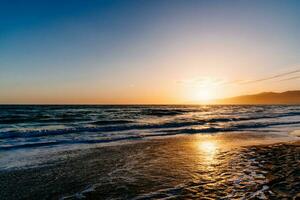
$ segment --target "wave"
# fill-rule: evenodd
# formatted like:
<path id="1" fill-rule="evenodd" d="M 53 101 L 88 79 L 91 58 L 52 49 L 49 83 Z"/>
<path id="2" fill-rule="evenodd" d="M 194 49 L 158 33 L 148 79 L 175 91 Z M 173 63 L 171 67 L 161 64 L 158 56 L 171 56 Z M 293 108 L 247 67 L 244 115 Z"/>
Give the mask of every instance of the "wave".
<path id="1" fill-rule="evenodd" d="M 81 113 L 75 114 L 46 115 L 40 115 L 40 114 L 32 116 L 27 115 L 5 116 L 0 116 L 0 124 L 10 124 L 31 123 L 63 123 L 82 122 L 86 121 L 87 122 L 92 120 L 88 118 L 84 115 L 85 111 Z M 300 116 L 300 112 L 292 111 L 287 113 L 272 114 L 272 115 L 263 113 L 260 115 L 255 116 L 239 117 L 220 117 L 208 119 L 203 119 L 202 122 L 222 122 L 239 121 L 254 120 L 261 119 L 265 118 L 266 119 L 286 117 L 293 116 Z M 161 117 L 168 116 L 173 116 L 182 114 L 187 113 L 195 112 L 198 110 L 192 110 L 176 109 L 172 110 L 162 109 L 143 109 L 140 114 L 145 115 L 149 115 Z M 100 125 L 125 124 L 132 123 L 135 121 L 123 119 L 116 119 L 108 120 L 105 119 L 97 121 L 91 122 L 91 124 Z"/>
<path id="2" fill-rule="evenodd" d="M 83 140 L 69 140 L 55 141 L 43 142 L 29 143 L 25 144 L 9 145 L 0 145 L 0 150 L 11 150 L 23 148 L 30 148 L 37 147 L 50 146 L 68 144 L 96 144 L 114 142 L 127 140 L 131 140 L 142 139 L 150 136 L 144 135 L 146 136 L 141 136 L 138 135 L 134 136 L 128 136 L 112 138 L 103 139 Z"/>
<path id="3" fill-rule="evenodd" d="M 179 134 L 190 134 L 207 133 L 211 134 L 221 132 L 253 130 L 273 127 L 283 125 L 296 125 L 300 124 L 300 107 L 294 106 L 235 106 L 231 105 L 229 106 L 9 106 L 11 107 L 0 106 L 0 149 L 7 149 L 57 145 L 59 144 L 92 143 L 98 143 L 125 140 L 139 139 L 147 137 L 176 135 Z"/>
<path id="4" fill-rule="evenodd" d="M 127 124 L 134 123 L 134 121 L 126 120 L 99 120 L 101 121 L 96 121 L 91 123 L 91 124 L 100 125 L 107 125 L 122 124 Z"/>
<path id="5" fill-rule="evenodd" d="M 192 110 L 178 109 L 145 109 L 140 112 L 145 115 L 159 116 L 157 117 L 167 116 L 171 116 L 178 115 L 194 111 L 200 111 L 198 110 L 194 110 L 190 111 Z"/>
<path id="6" fill-rule="evenodd" d="M 114 132 L 119 131 L 138 130 L 153 129 L 166 128 L 176 128 L 194 125 L 201 125 L 204 123 L 202 122 L 170 122 L 172 123 L 154 124 L 134 124 L 130 125 L 130 124 L 111 126 L 89 127 L 81 127 L 69 128 L 53 130 L 35 130 L 19 131 L 12 131 L 0 132 L 0 139 L 17 138 L 37 137 L 48 136 L 63 135 L 65 134 L 95 132 Z"/>
<path id="7" fill-rule="evenodd" d="M 176 134 L 176 133 L 181 134 L 191 134 L 204 133 L 208 133 L 227 132 L 244 131 L 261 128 L 265 128 L 275 126 L 289 125 L 293 125 L 300 124 L 300 121 L 296 121 L 292 122 L 280 122 L 268 123 L 264 123 L 258 124 L 260 123 L 243 124 L 233 125 L 229 127 L 224 128 L 222 127 L 213 127 L 197 129 L 193 128 L 181 129 L 169 130 L 165 130 L 162 132 L 166 132 Z"/>
<path id="8" fill-rule="evenodd" d="M 0 118 L 0 124 L 11 124 L 30 123 L 64 123 L 71 122 L 86 121 L 86 119 L 81 116 L 52 116 L 54 117 L 48 116 L 30 116 L 32 117 L 24 116 L 11 116 L 9 117 L 4 117 Z"/>
<path id="9" fill-rule="evenodd" d="M 91 124 L 99 125 L 101 126 L 89 127 L 76 127 L 60 129 L 52 130 L 30 130 L 22 131 L 18 130 L 14 131 L 6 131 L 0 132 L 0 139 L 17 138 L 39 137 L 48 136 L 52 136 L 68 134 L 84 133 L 103 132 L 130 131 L 128 130 L 143 130 L 150 129 L 148 130 L 159 129 L 164 129 L 161 131 L 171 131 L 167 129 L 174 128 L 181 128 L 185 127 L 194 126 L 205 125 L 209 123 L 226 122 L 234 122 L 255 120 L 273 118 L 287 116 L 292 116 L 290 115 L 277 115 L 279 116 L 267 117 L 269 116 L 255 117 L 226 118 L 214 118 L 202 120 L 192 121 L 187 121 L 169 122 L 154 124 L 138 124 L 133 121 L 125 120 L 107 120 L 92 122 Z M 214 132 L 214 129 L 218 129 L 220 131 L 232 131 L 251 128 L 262 128 L 272 126 L 290 124 L 295 124 L 299 123 L 298 121 L 296 122 L 284 122 L 264 123 L 252 122 L 254 123 L 236 124 L 228 124 L 226 128 L 217 128 L 211 127 L 207 132 Z M 107 126 L 111 124 L 113 126 Z M 193 128 L 189 130 L 194 130 Z M 205 129 L 200 129 L 203 131 Z M 198 129 L 194 129 L 197 131 Z"/>
<path id="10" fill-rule="evenodd" d="M 6 145 L 0 146 L 0 150 L 7 150 L 23 148 L 29 148 L 36 147 L 49 146 L 65 144 L 92 144 L 105 143 L 121 141 L 128 140 L 134 140 L 147 138 L 152 137 L 172 136 L 182 134 L 201 134 L 208 133 L 212 134 L 213 133 L 226 132 L 245 131 L 253 129 L 284 125 L 300 124 L 300 121 L 296 121 L 292 122 L 280 122 L 259 124 L 255 123 L 249 124 L 242 124 L 224 128 L 218 127 L 211 127 L 198 129 L 192 128 L 179 129 L 171 130 L 163 130 L 155 132 L 142 135 L 128 135 L 118 136 L 102 139 L 92 139 L 84 140 L 86 139 L 76 140 L 65 140 L 57 141 L 43 142 L 31 143 L 18 145 L 4 146 Z"/>
<path id="11" fill-rule="evenodd" d="M 54 141 L 56 142 L 43 142 L 35 143 L 31 143 L 16 145 L 6 145 L 0 146 L 0 150 L 10 150 L 24 148 L 31 148 L 36 147 L 49 146 L 61 144 L 64 142 Z"/>

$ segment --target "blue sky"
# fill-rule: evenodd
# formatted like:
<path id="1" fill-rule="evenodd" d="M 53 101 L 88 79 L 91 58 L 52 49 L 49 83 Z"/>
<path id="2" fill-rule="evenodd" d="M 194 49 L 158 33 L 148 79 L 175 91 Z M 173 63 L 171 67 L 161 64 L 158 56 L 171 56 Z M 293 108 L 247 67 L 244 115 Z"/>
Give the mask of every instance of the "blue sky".
<path id="1" fill-rule="evenodd" d="M 299 89 L 299 78 L 283 81 L 281 80 L 299 76 L 298 71 L 287 76 L 256 83 L 255 80 L 267 78 L 299 69 L 300 1 L 248 1 L 244 0 L 226 1 L 158 1 L 153 0 L 127 1 L 29 1 L 0 1 L 0 103 L 178 103 L 196 100 L 204 87 L 212 92 L 215 98 L 266 91 L 281 91 Z M 238 83 L 243 82 L 253 82 L 253 84 L 223 84 L 230 81 Z"/>

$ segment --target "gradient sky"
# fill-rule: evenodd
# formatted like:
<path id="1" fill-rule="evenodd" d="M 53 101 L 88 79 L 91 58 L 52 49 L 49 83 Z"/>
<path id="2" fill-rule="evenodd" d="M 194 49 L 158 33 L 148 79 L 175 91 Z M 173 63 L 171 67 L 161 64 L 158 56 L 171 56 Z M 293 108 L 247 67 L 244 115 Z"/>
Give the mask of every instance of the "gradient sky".
<path id="1" fill-rule="evenodd" d="M 0 103 L 148 103 L 186 103 L 199 101 L 207 91 L 212 98 L 218 98 L 267 91 L 280 91 L 300 89 L 300 1 L 236 0 L 216 1 L 162 0 L 98 1 L 94 0 L 24 1 L 2 1 L 0 3 Z"/>

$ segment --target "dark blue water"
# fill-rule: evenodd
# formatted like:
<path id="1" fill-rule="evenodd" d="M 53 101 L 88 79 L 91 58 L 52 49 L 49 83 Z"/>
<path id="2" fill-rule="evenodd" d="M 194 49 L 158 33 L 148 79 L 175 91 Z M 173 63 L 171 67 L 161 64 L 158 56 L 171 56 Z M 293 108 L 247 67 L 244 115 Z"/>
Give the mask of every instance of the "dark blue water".
<path id="1" fill-rule="evenodd" d="M 257 131 L 274 132 L 298 129 L 300 126 L 300 106 L 0 106 L 0 151 L 7 151 L 18 149 L 64 146 L 80 144 L 84 144 L 107 143 L 116 141 L 137 140 L 158 136 L 166 136 L 182 134 L 214 134 L 219 132 L 248 131 Z"/>

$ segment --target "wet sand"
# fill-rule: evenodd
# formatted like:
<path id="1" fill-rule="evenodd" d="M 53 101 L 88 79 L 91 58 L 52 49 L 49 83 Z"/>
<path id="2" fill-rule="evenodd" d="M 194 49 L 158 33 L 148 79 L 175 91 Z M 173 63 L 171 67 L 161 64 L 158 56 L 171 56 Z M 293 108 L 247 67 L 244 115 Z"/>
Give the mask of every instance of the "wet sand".
<path id="1" fill-rule="evenodd" d="M 54 154 L 48 156 L 57 157 L 60 159 L 29 168 L 13 169 L 0 172 L 0 199 L 300 199 L 300 142 L 274 138 L 257 133 L 255 134 L 219 134 L 212 136 L 185 136 L 161 139 L 154 139 L 124 144 L 99 147 L 89 149 L 60 152 L 65 156 L 61 157 Z"/>

